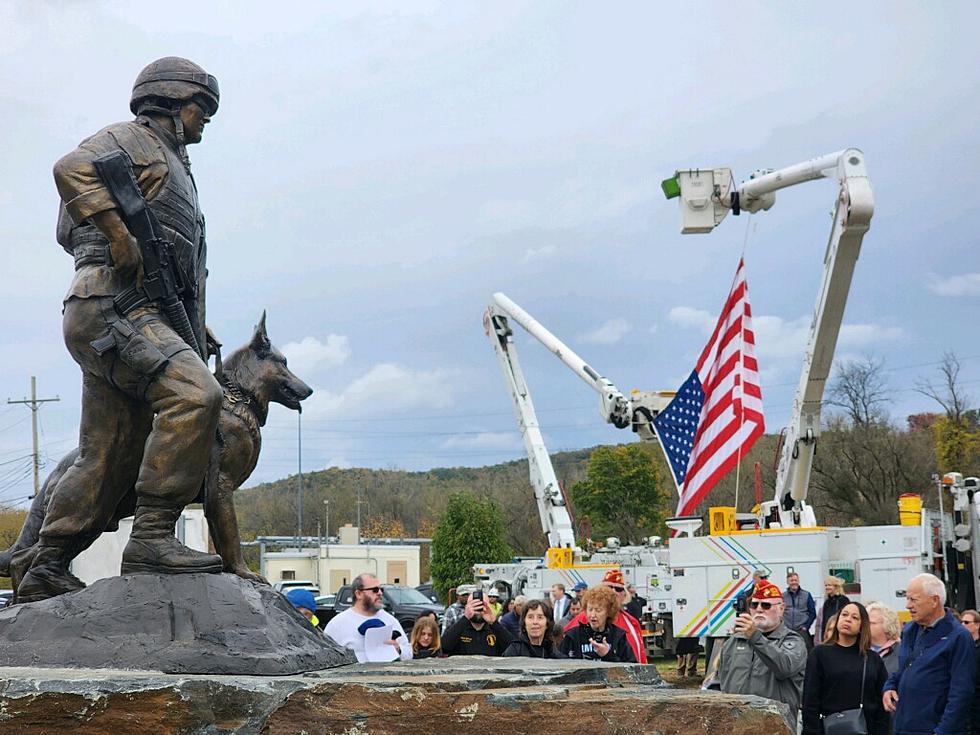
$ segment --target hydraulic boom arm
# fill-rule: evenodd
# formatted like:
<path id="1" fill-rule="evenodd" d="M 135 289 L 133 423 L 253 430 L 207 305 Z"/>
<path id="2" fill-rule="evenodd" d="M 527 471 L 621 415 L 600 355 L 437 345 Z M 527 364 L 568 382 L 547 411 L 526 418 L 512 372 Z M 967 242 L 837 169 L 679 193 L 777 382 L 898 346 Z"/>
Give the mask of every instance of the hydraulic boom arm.
<path id="1" fill-rule="evenodd" d="M 753 212 L 772 207 L 778 189 L 820 178 L 835 178 L 839 186 L 831 231 L 824 258 L 824 275 L 818 294 L 792 415 L 787 428 L 777 473 L 775 500 L 763 505 L 762 514 L 767 525 L 777 519 L 782 527 L 816 526 L 816 519 L 806 501 L 814 451 L 820 431 L 821 406 L 826 382 L 830 372 L 856 261 L 873 213 L 874 201 L 862 151 L 852 148 L 775 171 L 761 171 L 737 187 L 732 187 L 730 170 L 722 168 L 679 171 L 663 185 L 668 197 L 680 195 L 685 233 L 708 233 L 722 220 L 729 209 L 736 214 L 743 209 Z"/>

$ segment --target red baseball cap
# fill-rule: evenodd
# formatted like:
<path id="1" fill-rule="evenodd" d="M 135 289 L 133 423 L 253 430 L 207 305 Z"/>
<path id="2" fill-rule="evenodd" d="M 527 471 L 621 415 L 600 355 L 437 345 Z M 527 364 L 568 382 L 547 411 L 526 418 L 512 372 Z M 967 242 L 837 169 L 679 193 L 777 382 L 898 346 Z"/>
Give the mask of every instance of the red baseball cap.
<path id="1" fill-rule="evenodd" d="M 621 586 L 625 586 L 625 581 L 622 572 L 618 569 L 611 569 L 606 572 L 603 578 L 602 582 Z"/>

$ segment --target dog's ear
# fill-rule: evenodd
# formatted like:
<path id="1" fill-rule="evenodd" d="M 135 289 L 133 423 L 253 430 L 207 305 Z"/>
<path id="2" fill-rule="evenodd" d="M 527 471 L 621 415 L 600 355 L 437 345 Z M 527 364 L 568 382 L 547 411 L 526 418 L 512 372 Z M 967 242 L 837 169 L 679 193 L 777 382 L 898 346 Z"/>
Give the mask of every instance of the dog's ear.
<path id="1" fill-rule="evenodd" d="M 264 310 L 259 322 L 254 329 L 250 347 L 258 354 L 264 354 L 270 351 L 271 347 L 271 343 L 268 337 L 266 329 L 266 313 Z"/>

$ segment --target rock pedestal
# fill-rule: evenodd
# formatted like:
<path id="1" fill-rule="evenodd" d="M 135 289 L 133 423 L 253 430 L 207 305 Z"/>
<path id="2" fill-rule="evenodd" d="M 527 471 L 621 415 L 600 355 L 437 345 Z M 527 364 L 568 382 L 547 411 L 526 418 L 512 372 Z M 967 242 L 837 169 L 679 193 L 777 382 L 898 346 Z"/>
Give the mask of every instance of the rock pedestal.
<path id="1" fill-rule="evenodd" d="M 509 658 L 462 657 L 388 664 L 360 664 L 287 677 L 169 675 L 105 670 L 0 669 L 0 734 L 71 735 L 150 733 L 157 735 L 438 735 L 463 731 L 522 733 L 566 732 L 600 735 L 790 735 L 783 705 L 755 697 L 673 690 L 662 684 L 655 668 L 646 666 Z"/>
<path id="2" fill-rule="evenodd" d="M 177 674 L 289 675 L 355 662 L 354 655 L 321 634 L 281 595 L 265 585 L 256 585 L 229 574 L 155 575 L 137 574 L 100 580 L 84 590 L 38 602 L 0 609 L 0 666 L 65 668 L 72 667 L 146 670 Z"/>

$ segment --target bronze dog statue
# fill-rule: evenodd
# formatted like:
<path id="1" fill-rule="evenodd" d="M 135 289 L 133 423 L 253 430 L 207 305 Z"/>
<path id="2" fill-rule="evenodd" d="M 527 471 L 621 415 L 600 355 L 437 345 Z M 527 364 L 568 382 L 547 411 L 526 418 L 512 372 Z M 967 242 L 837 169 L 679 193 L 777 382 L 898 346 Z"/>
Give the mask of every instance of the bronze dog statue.
<path id="1" fill-rule="evenodd" d="M 264 311 L 249 343 L 220 362 L 216 372 L 224 391 L 221 414 L 205 484 L 196 502 L 203 503 L 213 543 L 223 562 L 224 571 L 256 582 L 268 583 L 263 577 L 249 570 L 242 554 L 233 494 L 248 478 L 256 466 L 261 448 L 261 427 L 265 424 L 270 403 L 276 403 L 301 412 L 301 402 L 312 394 L 312 389 L 288 369 L 286 358 L 271 343 L 266 332 L 266 316 Z M 0 553 L 0 576 L 11 577 L 15 591 L 31 562 L 50 496 L 57 490 L 58 481 L 77 456 L 77 448 L 63 457 L 35 497 L 16 542 L 8 549 Z M 119 520 L 132 515 L 135 509 L 135 493 L 130 493 L 120 504 L 105 531 L 117 531 Z"/>

